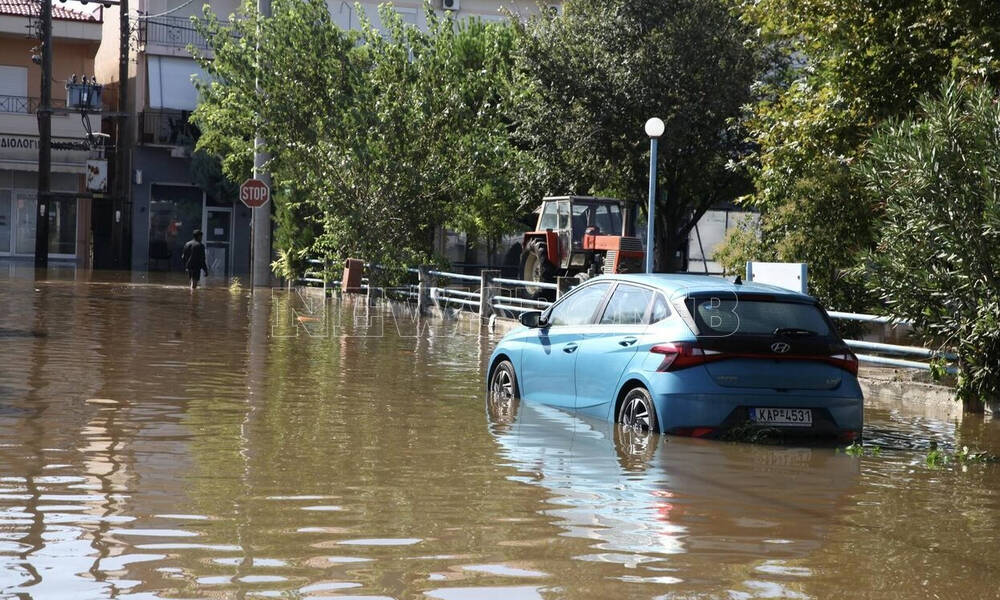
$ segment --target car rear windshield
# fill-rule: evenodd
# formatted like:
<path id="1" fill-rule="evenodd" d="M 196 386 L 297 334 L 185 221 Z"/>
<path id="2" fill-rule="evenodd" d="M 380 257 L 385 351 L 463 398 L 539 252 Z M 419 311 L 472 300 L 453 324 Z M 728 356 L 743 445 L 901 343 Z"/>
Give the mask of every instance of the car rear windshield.
<path id="1" fill-rule="evenodd" d="M 721 295 L 717 296 L 688 297 L 687 305 L 701 334 L 705 335 L 722 336 L 739 334 L 752 335 L 773 334 L 779 330 L 802 335 L 815 334 L 821 336 L 830 335 L 830 328 L 818 305 L 807 303 L 783 301 L 775 299 L 744 298 Z"/>

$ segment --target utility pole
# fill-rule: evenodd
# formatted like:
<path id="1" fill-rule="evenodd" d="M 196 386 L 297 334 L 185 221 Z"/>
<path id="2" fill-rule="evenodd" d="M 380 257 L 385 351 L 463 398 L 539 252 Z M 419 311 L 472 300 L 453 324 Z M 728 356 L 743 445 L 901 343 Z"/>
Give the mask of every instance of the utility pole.
<path id="1" fill-rule="evenodd" d="M 130 47 L 129 0 L 120 0 L 120 40 L 117 136 L 115 148 L 116 180 L 112 203 L 113 220 L 112 229 L 112 263 L 116 268 L 125 269 L 131 266 L 125 264 L 125 236 L 131 211 L 126 211 L 126 202 L 129 195 L 130 170 L 128 163 L 128 147 L 130 140 L 128 124 L 128 87 Z"/>
<path id="2" fill-rule="evenodd" d="M 252 209 L 252 240 L 251 263 L 251 281 L 253 287 L 270 287 L 271 273 L 270 263 L 271 255 L 271 210 L 272 202 L 269 201 L 262 206 Z M 254 155 L 253 178 L 263 181 L 270 189 L 271 181 L 270 173 L 265 172 L 263 167 L 270 157 L 264 150 L 265 141 L 261 135 L 260 115 L 257 114 L 257 134 L 254 141 Z M 260 18 L 271 18 L 271 0 L 257 0 L 257 9 Z M 258 73 L 256 88 L 258 99 L 262 96 Z M 259 56 L 259 40 L 258 42 L 258 58 Z"/>
<path id="3" fill-rule="evenodd" d="M 47 270 L 48 262 L 48 239 L 49 235 L 48 218 L 48 205 L 50 201 L 51 139 L 52 47 L 52 11 L 51 0 L 40 0 L 41 35 L 42 41 L 41 64 L 41 105 L 37 110 L 39 134 L 38 187 L 36 197 L 36 231 L 34 264 L 37 269 Z"/>

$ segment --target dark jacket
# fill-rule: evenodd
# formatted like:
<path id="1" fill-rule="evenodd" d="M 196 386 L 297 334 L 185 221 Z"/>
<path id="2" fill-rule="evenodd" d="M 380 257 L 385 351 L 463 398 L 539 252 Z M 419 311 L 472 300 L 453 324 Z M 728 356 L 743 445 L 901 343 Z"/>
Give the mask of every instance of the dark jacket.
<path id="1" fill-rule="evenodd" d="M 187 271 L 198 271 L 203 270 L 207 273 L 206 253 L 204 244 L 196 240 L 192 239 L 185 244 L 182 251 L 182 261 Z"/>

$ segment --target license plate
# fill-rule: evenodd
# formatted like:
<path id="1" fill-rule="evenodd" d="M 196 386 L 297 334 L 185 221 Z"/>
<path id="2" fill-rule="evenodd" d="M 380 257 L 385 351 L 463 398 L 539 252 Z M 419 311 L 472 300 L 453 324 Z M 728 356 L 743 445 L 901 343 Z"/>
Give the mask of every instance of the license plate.
<path id="1" fill-rule="evenodd" d="M 765 425 L 809 427 L 812 425 L 812 413 L 810 409 L 794 408 L 750 408 L 749 411 L 750 420 L 755 423 Z"/>

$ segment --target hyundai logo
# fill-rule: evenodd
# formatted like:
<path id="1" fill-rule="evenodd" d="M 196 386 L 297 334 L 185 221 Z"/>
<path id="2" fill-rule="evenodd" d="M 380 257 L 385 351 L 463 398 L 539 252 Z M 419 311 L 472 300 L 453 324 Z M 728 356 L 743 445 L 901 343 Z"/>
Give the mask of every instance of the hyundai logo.
<path id="1" fill-rule="evenodd" d="M 771 345 L 770 348 L 773 352 L 778 353 L 782 353 L 780 354 L 787 353 L 790 349 L 790 344 L 783 342 L 776 342 Z"/>

